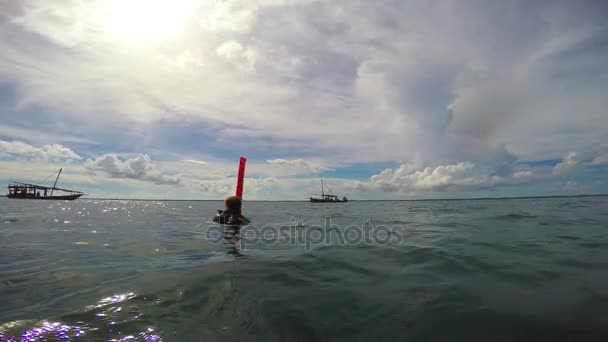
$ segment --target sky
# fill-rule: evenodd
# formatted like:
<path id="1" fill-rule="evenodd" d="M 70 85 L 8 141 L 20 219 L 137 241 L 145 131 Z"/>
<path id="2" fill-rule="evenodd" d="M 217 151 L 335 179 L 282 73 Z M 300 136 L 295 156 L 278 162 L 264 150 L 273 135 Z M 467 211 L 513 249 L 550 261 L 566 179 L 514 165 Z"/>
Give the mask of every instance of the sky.
<path id="1" fill-rule="evenodd" d="M 322 178 L 333 193 L 353 199 L 409 199 L 593 194 L 608 191 L 608 1 L 434 0 L 25 0 L 0 2 L 0 182 L 15 180 L 53 184 L 49 175 L 63 167 L 59 186 L 82 190 L 90 197 L 122 198 L 219 199 L 234 193 L 239 156 L 248 157 L 244 198 L 251 200 L 302 200 L 319 191 Z"/>

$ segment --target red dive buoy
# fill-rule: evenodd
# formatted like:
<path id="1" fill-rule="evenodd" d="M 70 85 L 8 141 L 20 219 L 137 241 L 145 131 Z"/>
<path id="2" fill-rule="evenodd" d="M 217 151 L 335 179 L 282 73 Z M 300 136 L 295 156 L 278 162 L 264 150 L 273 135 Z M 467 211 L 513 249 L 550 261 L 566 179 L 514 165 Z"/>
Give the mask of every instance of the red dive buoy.
<path id="1" fill-rule="evenodd" d="M 239 165 L 238 174 L 237 180 L 236 195 L 242 199 L 244 179 L 245 169 L 245 167 L 247 159 L 244 157 L 240 157 L 240 161 Z"/>

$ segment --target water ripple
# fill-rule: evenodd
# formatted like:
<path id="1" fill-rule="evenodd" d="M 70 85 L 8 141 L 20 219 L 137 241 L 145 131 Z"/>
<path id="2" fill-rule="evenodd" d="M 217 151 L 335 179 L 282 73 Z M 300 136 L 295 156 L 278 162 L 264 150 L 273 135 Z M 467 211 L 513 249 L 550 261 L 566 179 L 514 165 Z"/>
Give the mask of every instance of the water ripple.
<path id="1" fill-rule="evenodd" d="M 589 199 L 556 199 L 400 202 L 352 202 L 340 207 L 311 206 L 307 203 L 247 203 L 245 213 L 259 227 L 270 225 L 290 234 L 289 228 L 297 223 L 302 230 L 321 224 L 329 217 L 339 230 L 347 226 L 379 225 L 398 226 L 402 239 L 398 244 L 365 243 L 347 244 L 331 243 L 314 246 L 286 241 L 280 244 L 244 243 L 244 239 L 210 239 L 208 222 L 222 202 L 105 201 L 91 200 L 46 203 L 0 200 L 0 323 L 0 341 L 43 340 L 150 341 L 343 340 L 473 341 L 508 340 L 606 340 L 608 332 L 604 311 L 607 304 L 608 235 L 607 197 Z M 249 226 L 240 233 L 255 231 Z"/>

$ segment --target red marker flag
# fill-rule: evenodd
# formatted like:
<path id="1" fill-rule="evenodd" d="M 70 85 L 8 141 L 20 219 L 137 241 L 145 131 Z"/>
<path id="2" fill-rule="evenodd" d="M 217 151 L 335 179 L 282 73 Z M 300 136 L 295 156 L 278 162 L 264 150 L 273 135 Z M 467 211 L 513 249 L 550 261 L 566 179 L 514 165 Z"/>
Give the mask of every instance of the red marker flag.
<path id="1" fill-rule="evenodd" d="M 241 157 L 240 160 L 238 172 L 237 183 L 236 192 L 236 196 L 241 197 L 242 199 L 245 168 L 246 163 L 247 159 L 245 157 Z"/>

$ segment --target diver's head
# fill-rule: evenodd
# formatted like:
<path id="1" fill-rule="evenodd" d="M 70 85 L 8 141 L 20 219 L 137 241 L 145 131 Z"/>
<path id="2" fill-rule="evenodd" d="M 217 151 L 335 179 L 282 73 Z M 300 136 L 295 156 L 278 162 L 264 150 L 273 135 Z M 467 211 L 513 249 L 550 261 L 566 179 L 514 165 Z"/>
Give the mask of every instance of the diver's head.
<path id="1" fill-rule="evenodd" d="M 235 213 L 241 214 L 242 202 L 241 198 L 237 196 L 231 196 L 225 199 L 225 203 L 226 209 L 231 211 Z"/>

